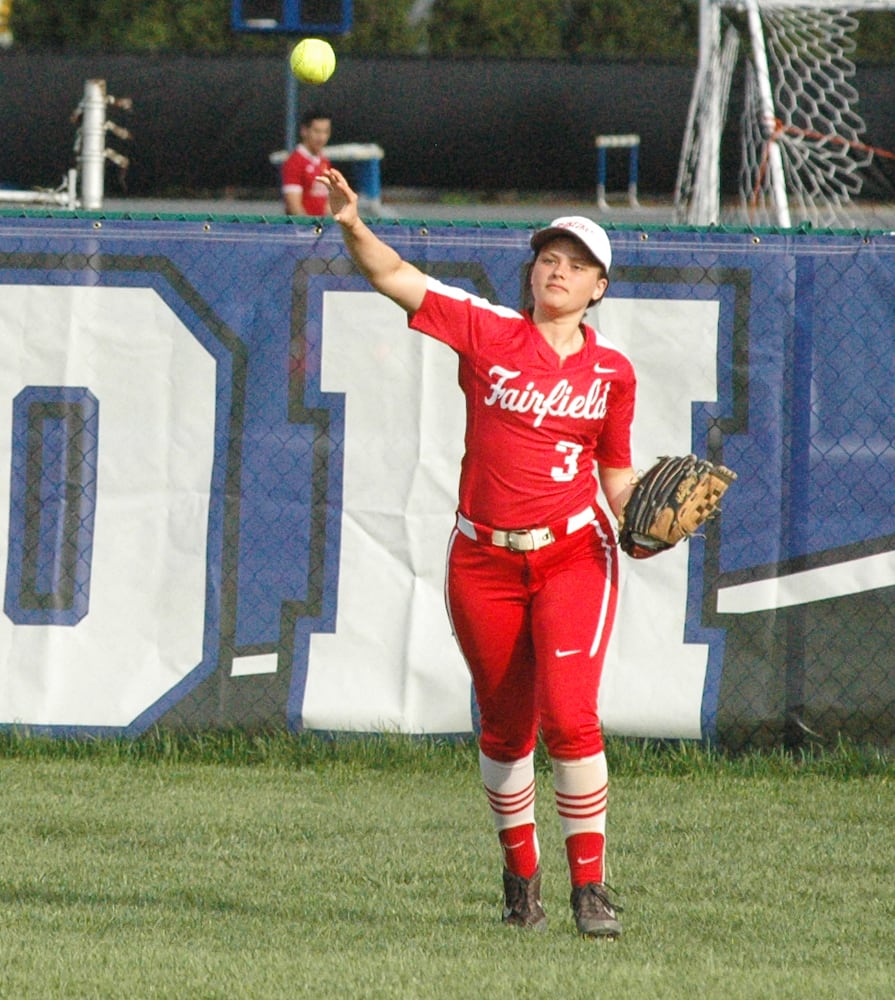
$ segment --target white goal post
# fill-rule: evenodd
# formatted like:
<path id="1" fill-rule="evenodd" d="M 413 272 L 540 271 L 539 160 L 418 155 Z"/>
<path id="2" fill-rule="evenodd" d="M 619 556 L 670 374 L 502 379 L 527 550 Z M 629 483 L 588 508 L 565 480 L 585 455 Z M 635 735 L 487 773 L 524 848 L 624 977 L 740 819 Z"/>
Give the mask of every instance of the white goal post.
<path id="1" fill-rule="evenodd" d="M 853 199 L 861 190 L 866 169 L 879 152 L 864 138 L 865 124 L 857 110 L 858 94 L 854 84 L 854 35 L 861 14 L 870 10 L 895 12 L 895 0 L 700 0 L 699 58 L 680 158 L 675 193 L 675 221 L 695 225 L 711 225 L 723 222 L 789 227 L 806 221 L 815 226 L 844 227 L 855 225 L 848 212 Z M 739 63 L 743 65 L 743 104 L 740 123 L 741 164 L 736 205 L 726 210 L 722 206 L 722 141 L 726 131 L 728 100 Z"/>

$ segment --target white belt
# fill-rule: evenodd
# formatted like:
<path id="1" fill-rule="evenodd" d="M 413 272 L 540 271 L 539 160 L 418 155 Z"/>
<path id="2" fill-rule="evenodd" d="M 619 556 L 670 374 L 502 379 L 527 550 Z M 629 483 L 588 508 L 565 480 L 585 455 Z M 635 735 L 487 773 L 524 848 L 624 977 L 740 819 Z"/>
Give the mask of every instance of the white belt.
<path id="1" fill-rule="evenodd" d="M 593 507 L 589 507 L 557 525 L 526 529 L 500 530 L 472 522 L 462 514 L 457 513 L 457 527 L 460 532 L 470 539 L 508 549 L 515 552 L 525 552 L 534 551 L 551 544 L 558 539 L 573 534 L 593 521 L 596 516 Z"/>

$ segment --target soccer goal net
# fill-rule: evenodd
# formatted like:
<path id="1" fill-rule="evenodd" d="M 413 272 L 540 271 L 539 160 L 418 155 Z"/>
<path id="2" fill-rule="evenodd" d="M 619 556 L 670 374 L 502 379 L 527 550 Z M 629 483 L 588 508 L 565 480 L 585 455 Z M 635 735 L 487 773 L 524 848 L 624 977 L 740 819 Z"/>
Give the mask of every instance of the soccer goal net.
<path id="1" fill-rule="evenodd" d="M 817 227 L 848 227 L 854 225 L 849 210 L 860 191 L 875 155 L 891 155 L 867 142 L 854 81 L 854 37 L 862 11 L 895 9 L 895 0 L 700 0 L 700 54 L 682 147 L 675 193 L 675 221 L 696 225 L 727 223 L 789 227 L 806 221 Z M 723 206 L 721 163 L 731 159 L 721 147 L 736 130 L 741 147 L 737 198 Z M 742 66 L 742 108 L 738 130 L 728 127 L 729 96 Z"/>

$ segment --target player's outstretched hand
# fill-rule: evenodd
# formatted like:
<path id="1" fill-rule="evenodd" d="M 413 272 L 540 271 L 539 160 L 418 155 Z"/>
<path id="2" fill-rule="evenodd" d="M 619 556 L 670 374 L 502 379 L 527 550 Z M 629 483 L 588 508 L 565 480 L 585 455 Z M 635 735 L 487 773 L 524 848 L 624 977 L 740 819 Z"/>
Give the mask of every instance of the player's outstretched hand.
<path id="1" fill-rule="evenodd" d="M 340 171 L 334 168 L 330 168 L 321 175 L 321 179 L 329 189 L 329 197 L 330 209 L 335 221 L 345 226 L 351 226 L 358 217 L 358 197 Z"/>

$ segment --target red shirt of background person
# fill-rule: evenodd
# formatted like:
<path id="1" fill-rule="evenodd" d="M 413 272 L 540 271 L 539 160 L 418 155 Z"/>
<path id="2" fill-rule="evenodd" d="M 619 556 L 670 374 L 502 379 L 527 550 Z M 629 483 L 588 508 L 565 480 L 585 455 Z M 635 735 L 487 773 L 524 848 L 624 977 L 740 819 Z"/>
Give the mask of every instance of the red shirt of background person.
<path id="1" fill-rule="evenodd" d="M 330 114 L 312 109 L 303 113 L 300 124 L 300 142 L 283 164 L 281 175 L 282 193 L 286 215 L 322 216 L 328 214 L 328 189 L 318 178 L 332 165 L 323 152 L 331 137 L 332 125 Z"/>

